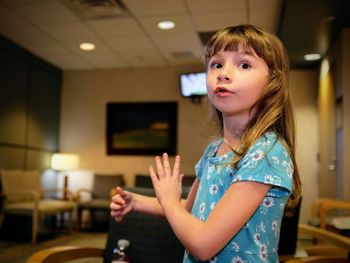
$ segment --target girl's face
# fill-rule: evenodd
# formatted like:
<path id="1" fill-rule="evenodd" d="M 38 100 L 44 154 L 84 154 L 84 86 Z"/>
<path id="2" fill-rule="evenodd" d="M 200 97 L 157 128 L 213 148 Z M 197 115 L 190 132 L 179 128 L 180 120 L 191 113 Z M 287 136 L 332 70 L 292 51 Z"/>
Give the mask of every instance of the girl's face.
<path id="1" fill-rule="evenodd" d="M 269 69 L 265 61 L 256 55 L 256 53 L 252 50 L 248 52 L 243 49 L 241 45 L 240 45 L 237 52 L 235 51 L 221 51 L 216 54 L 209 60 L 207 72 L 207 83 L 208 97 L 211 102 L 223 115 L 223 117 L 232 116 L 238 116 L 243 118 L 243 120 L 247 122 L 249 120 L 252 107 L 260 97 L 269 80 Z"/>

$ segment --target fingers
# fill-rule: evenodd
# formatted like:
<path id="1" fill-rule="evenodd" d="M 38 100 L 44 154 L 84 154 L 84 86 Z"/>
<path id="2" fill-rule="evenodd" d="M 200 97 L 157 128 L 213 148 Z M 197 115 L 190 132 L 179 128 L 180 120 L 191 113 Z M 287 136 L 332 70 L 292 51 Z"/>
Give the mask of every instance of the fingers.
<path id="1" fill-rule="evenodd" d="M 171 174 L 171 170 L 169 160 L 168 154 L 166 153 L 164 153 L 163 156 L 163 162 L 164 172 L 166 176 L 170 176 Z"/>
<path id="2" fill-rule="evenodd" d="M 117 194 L 118 194 L 124 199 L 130 199 L 130 192 L 126 191 L 121 187 L 118 186 L 116 189 L 117 190 Z"/>
<path id="3" fill-rule="evenodd" d="M 157 174 L 156 174 L 152 165 L 150 165 L 149 168 L 149 172 L 152 182 L 153 186 L 155 186 L 155 185 L 158 181 L 158 179 Z"/>
<path id="4" fill-rule="evenodd" d="M 161 159 L 158 155 L 156 158 L 155 156 L 155 160 L 157 172 L 159 178 L 164 178 L 165 176 L 165 175 Z"/>
<path id="5" fill-rule="evenodd" d="M 173 169 L 173 175 L 179 175 L 180 173 L 180 164 L 181 160 L 179 155 L 178 154 L 175 158 L 175 161 Z"/>
<path id="6" fill-rule="evenodd" d="M 180 180 L 180 169 L 181 159 L 179 155 L 176 156 L 175 159 L 173 170 L 171 170 L 170 162 L 169 161 L 169 157 L 167 153 L 163 153 L 163 158 L 158 157 L 160 156 L 155 157 L 155 162 L 156 172 L 152 165 L 149 166 L 149 172 L 153 183 L 154 183 L 165 178 L 173 178 L 179 180 Z"/>
<path id="7" fill-rule="evenodd" d="M 112 216 L 115 216 L 120 213 L 120 211 L 124 209 L 126 207 L 126 203 L 125 199 L 128 197 L 128 193 L 124 191 L 121 187 L 118 187 L 116 188 L 117 194 L 112 197 L 110 205 L 111 213 Z"/>

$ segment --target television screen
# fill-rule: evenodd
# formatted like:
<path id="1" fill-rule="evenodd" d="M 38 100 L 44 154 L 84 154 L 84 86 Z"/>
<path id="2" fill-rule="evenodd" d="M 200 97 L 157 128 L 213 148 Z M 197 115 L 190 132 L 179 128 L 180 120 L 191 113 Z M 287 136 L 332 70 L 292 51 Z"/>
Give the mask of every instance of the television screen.
<path id="1" fill-rule="evenodd" d="M 180 77 L 181 95 L 185 97 L 201 96 L 205 96 L 207 94 L 206 81 L 206 72 L 199 72 L 197 73 L 185 73 L 180 75 Z"/>

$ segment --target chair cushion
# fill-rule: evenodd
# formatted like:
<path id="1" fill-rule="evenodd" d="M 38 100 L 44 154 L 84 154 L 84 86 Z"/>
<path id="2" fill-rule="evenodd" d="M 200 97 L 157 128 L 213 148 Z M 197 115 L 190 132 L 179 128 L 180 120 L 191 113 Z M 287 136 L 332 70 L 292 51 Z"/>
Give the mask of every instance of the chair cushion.
<path id="1" fill-rule="evenodd" d="M 95 174 L 94 177 L 93 189 L 92 190 L 93 194 L 93 198 L 110 199 L 110 193 L 111 189 L 116 187 L 117 186 L 122 186 L 126 185 L 124 180 L 123 175 L 119 174 L 115 175 L 109 175 Z"/>
<path id="2" fill-rule="evenodd" d="M 44 214 L 53 214 L 71 210 L 73 210 L 75 205 L 74 202 L 70 201 L 54 200 L 40 200 L 39 203 L 39 213 Z M 5 208 L 5 213 L 10 214 L 20 214 L 24 215 L 26 214 L 31 215 L 34 208 L 34 202 L 19 202 L 15 203 L 7 204 Z"/>
<path id="3" fill-rule="evenodd" d="M 8 203 L 28 201 L 33 199 L 27 195 L 16 195 L 15 193 L 19 191 L 19 190 L 24 191 L 32 191 L 34 190 L 41 194 L 40 176 L 40 172 L 33 170 L 34 171 L 18 170 L 1 170 L 1 177 L 2 189 L 5 195 Z"/>

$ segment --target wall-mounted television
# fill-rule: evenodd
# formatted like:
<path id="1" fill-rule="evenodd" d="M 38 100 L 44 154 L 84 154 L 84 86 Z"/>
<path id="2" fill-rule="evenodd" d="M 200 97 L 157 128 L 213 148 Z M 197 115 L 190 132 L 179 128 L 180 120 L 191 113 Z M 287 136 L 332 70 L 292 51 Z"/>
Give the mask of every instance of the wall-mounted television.
<path id="1" fill-rule="evenodd" d="M 204 96 L 207 94 L 206 81 L 206 72 L 194 72 L 192 73 L 186 73 L 180 74 L 180 79 L 181 95 L 185 97 L 195 97 Z"/>

